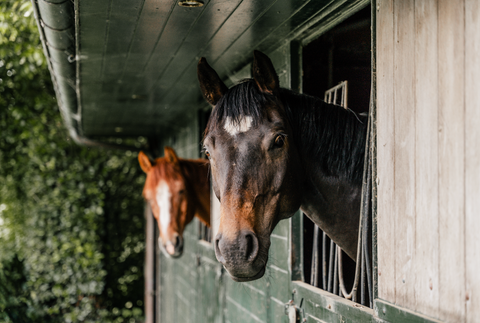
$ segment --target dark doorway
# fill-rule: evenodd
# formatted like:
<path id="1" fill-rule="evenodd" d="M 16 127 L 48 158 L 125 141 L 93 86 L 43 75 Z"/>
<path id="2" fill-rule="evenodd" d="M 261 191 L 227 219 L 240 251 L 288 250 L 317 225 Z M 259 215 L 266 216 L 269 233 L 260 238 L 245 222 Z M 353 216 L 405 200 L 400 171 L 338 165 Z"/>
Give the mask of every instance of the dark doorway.
<path id="1" fill-rule="evenodd" d="M 303 93 L 323 98 L 324 92 L 344 80 L 348 80 L 348 108 L 359 113 L 368 111 L 370 95 L 371 77 L 371 19 L 370 6 L 367 6 L 315 40 L 303 48 Z"/>

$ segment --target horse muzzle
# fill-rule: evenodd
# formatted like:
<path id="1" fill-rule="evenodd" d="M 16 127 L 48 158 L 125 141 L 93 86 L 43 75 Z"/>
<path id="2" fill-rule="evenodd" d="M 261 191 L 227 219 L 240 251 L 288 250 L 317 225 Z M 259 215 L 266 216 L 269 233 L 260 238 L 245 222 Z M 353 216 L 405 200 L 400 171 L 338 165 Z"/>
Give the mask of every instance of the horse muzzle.
<path id="1" fill-rule="evenodd" d="M 163 243 L 161 238 L 158 240 L 160 248 L 165 255 L 169 257 L 175 258 L 179 258 L 183 253 L 183 237 L 177 234 L 173 234 L 175 235 L 170 239 Z"/>
<path id="2" fill-rule="evenodd" d="M 232 239 L 224 238 L 221 232 L 216 236 L 215 243 L 215 251 L 217 260 L 221 263 L 235 281 L 240 282 L 250 281 L 261 278 L 265 272 L 265 267 L 267 260 L 260 257 L 260 244 L 258 239 L 252 231 L 246 230 L 242 230 Z"/>

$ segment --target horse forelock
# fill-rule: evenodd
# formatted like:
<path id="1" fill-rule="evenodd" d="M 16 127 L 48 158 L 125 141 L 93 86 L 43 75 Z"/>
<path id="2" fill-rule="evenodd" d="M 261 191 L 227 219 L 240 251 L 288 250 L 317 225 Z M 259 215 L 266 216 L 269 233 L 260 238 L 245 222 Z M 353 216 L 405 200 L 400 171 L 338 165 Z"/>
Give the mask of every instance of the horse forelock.
<path id="1" fill-rule="evenodd" d="M 221 127 L 234 128 L 242 130 L 257 125 L 265 114 L 264 107 L 266 102 L 270 101 L 272 96 L 261 92 L 253 79 L 246 79 L 229 89 L 216 105 L 213 111 L 206 128 L 205 135 L 217 128 Z"/>

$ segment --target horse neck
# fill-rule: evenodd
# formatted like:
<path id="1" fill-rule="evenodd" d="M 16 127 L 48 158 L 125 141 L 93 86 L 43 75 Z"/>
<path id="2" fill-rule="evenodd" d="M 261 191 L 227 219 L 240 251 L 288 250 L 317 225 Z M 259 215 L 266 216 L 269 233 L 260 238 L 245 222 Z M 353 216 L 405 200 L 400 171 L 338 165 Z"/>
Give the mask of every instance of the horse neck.
<path id="1" fill-rule="evenodd" d="M 304 197 L 300 208 L 351 257 L 355 258 L 358 232 L 358 224 L 366 134 L 366 121 L 361 124 L 354 113 L 337 106 L 327 104 L 319 99 L 285 90 L 282 95 L 288 119 L 291 127 L 305 177 L 304 182 Z"/>
<path id="2" fill-rule="evenodd" d="M 206 225 L 210 226 L 210 191 L 209 172 L 208 161 L 203 159 L 193 160 L 182 159 L 180 160 L 185 178 L 191 189 L 190 190 L 192 195 L 194 208 L 194 215 L 200 219 Z"/>

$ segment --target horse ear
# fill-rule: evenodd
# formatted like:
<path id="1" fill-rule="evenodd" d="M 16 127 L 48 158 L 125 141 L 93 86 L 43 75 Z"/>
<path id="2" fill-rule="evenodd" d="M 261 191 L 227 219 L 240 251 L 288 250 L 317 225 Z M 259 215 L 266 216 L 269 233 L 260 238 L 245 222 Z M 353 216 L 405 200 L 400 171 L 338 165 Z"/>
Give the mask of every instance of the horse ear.
<path id="1" fill-rule="evenodd" d="M 266 92 L 270 94 L 274 94 L 279 88 L 279 81 L 278 76 L 271 61 L 268 56 L 260 52 L 255 50 L 254 52 L 253 73 L 253 77 L 257 85 L 262 92 Z"/>
<path id="2" fill-rule="evenodd" d="M 147 174 L 152 167 L 152 164 L 150 160 L 146 154 L 142 151 L 140 151 L 138 155 L 138 159 L 141 169 Z"/>
<path id="3" fill-rule="evenodd" d="M 213 106 L 215 106 L 222 96 L 226 93 L 228 89 L 222 81 L 214 69 L 209 65 L 204 57 L 202 57 L 199 62 L 197 66 L 197 74 L 200 85 L 201 90 L 203 95 L 208 102 Z"/>
<path id="4" fill-rule="evenodd" d="M 178 163 L 179 161 L 179 159 L 175 152 L 171 147 L 165 146 L 164 149 L 164 156 L 167 160 L 168 162 L 173 163 Z"/>

